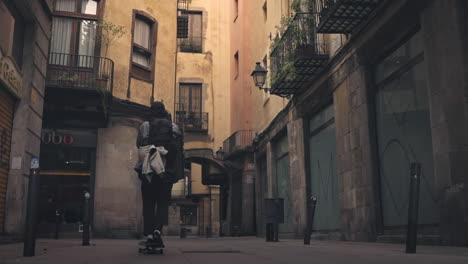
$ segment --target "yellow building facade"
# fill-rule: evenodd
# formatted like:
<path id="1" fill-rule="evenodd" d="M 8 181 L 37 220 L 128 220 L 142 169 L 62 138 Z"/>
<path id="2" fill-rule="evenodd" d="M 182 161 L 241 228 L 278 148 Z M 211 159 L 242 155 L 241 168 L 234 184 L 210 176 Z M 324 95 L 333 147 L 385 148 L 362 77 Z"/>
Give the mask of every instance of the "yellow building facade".
<path id="1" fill-rule="evenodd" d="M 143 228 L 141 184 L 134 169 L 137 159 L 136 139 L 139 125 L 150 117 L 149 107 L 152 101 L 163 101 L 173 121 L 184 133 L 186 159 L 185 178 L 174 185 L 172 195 L 168 228 L 164 229 L 164 234 L 177 235 L 183 228 L 192 230 L 189 235 L 219 235 L 219 186 L 204 179 L 205 175 L 216 173 L 222 168 L 214 158 L 214 152 L 228 133 L 229 120 L 224 117 L 230 102 L 225 94 L 229 87 L 223 74 L 229 70 L 221 55 L 229 47 L 222 35 L 227 33 L 224 13 L 228 9 L 219 1 L 191 1 L 190 9 L 186 4 L 190 1 L 155 1 L 137 0 L 124 4 L 120 1 L 101 1 L 56 0 L 52 9 L 52 34 L 47 68 L 46 91 L 40 156 L 44 158 L 41 165 L 40 236 L 77 237 L 83 222 L 83 191 L 91 192 L 91 227 L 94 235 L 100 237 L 140 237 Z M 190 16 L 188 36 L 178 36 L 179 18 Z"/>

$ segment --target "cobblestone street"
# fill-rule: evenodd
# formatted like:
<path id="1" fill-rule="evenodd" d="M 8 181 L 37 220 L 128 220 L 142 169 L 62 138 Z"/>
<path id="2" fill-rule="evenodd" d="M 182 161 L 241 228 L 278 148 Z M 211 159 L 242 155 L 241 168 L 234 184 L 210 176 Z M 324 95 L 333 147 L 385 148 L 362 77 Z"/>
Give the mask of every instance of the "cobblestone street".
<path id="1" fill-rule="evenodd" d="M 419 246 L 417 254 L 404 254 L 404 244 L 389 244 L 331 241 L 313 241 L 307 246 L 303 245 L 301 240 L 282 240 L 277 243 L 267 243 L 263 239 L 251 237 L 243 238 L 215 238 L 211 239 L 197 238 L 180 239 L 175 237 L 170 237 L 165 239 L 167 248 L 163 255 L 138 255 L 137 250 L 137 240 L 99 240 L 93 241 L 94 246 L 82 247 L 79 240 L 38 240 L 35 257 L 22 257 L 23 244 L 20 243 L 0 246 L 0 263 L 45 263 L 49 264 L 96 263 L 104 264 L 149 263 L 221 263 L 225 264 L 236 263 L 246 264 L 251 263 L 318 263 L 322 264 L 331 263 L 363 263 L 422 263 L 426 264 L 433 263 L 468 263 L 468 248 Z"/>

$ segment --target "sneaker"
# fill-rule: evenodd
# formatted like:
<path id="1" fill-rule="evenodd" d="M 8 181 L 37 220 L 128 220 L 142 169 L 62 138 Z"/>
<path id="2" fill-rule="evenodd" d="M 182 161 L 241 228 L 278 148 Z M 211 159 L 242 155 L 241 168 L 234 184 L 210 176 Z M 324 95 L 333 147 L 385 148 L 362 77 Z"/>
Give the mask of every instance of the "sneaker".
<path id="1" fill-rule="evenodd" d="M 159 230 L 155 230 L 153 234 L 153 244 L 154 242 L 153 246 L 160 248 L 164 248 L 165 247 L 163 242 L 162 240 L 162 236 Z"/>

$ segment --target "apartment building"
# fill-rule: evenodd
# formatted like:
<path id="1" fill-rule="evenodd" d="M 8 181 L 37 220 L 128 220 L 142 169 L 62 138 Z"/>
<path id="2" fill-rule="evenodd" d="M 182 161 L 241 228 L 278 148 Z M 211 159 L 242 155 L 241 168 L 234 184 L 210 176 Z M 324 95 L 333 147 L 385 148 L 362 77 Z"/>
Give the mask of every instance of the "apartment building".
<path id="1" fill-rule="evenodd" d="M 284 222 L 279 225 L 280 236 L 302 238 L 307 224 L 313 221 L 313 236 L 318 238 L 365 241 L 404 241 L 406 232 L 410 178 L 414 175 L 412 164 L 420 164 L 419 226 L 420 242 L 450 245 L 464 245 L 468 243 L 466 186 L 466 136 L 468 128 L 466 81 L 466 26 L 465 13 L 468 7 L 464 1 L 417 1 L 398 0 L 346 1 L 342 0 L 322 1 L 253 1 L 233 0 L 231 5 L 238 6 L 231 29 L 232 43 L 239 41 L 239 53 L 231 47 L 231 64 L 240 68 L 233 70 L 231 93 L 247 94 L 246 98 L 239 95 L 232 97 L 233 110 L 241 98 L 249 107 L 243 107 L 247 113 L 242 115 L 253 117 L 245 128 L 253 130 L 253 141 L 236 145 L 251 147 L 244 156 L 254 155 L 255 169 L 254 179 L 242 178 L 244 183 L 251 182 L 254 186 L 256 199 L 237 198 L 238 211 L 250 217 L 250 213 L 256 211 L 257 234 L 262 235 L 265 229 L 263 204 L 265 198 L 280 198 L 284 200 Z M 256 61 L 268 71 L 266 84 L 258 86 L 269 90 L 258 89 L 250 79 Z M 308 217 L 311 197 L 318 198 L 314 220 Z M 236 120 L 232 112 L 232 123 L 246 121 L 240 117 Z M 244 171 L 253 166 L 248 163 L 243 166 Z M 231 132 L 243 128 L 232 126 Z M 245 84 L 235 84 L 245 78 Z M 243 184 L 251 192 L 253 187 Z"/>
<path id="2" fill-rule="evenodd" d="M 7 194 L 6 202 L 1 200 L 1 214 L 6 213 L 4 233 L 21 235 L 23 229 L 29 157 L 40 157 L 40 187 L 38 225 L 39 237 L 81 237 L 84 208 L 84 191 L 91 192 L 90 210 L 92 234 L 97 237 L 124 238 L 140 236 L 143 228 L 140 182 L 133 168 L 137 160 L 136 139 L 138 126 L 150 116 L 149 105 L 154 101 L 163 101 L 173 120 L 184 132 L 186 161 L 181 160 L 179 167 L 185 170 L 185 178 L 174 185 L 170 210 L 170 221 L 165 233 L 175 235 L 183 228 L 190 229 L 192 235 L 219 235 L 219 182 L 207 180 L 209 175 L 216 175 L 225 167 L 213 157 L 213 149 L 217 149 L 226 135 L 223 114 L 229 103 L 223 91 L 228 89 L 223 74 L 228 66 L 221 62 L 222 47 L 218 36 L 226 32 L 223 27 L 223 7 L 220 1 L 191 1 L 193 9 L 189 9 L 189 1 L 132 1 L 125 5 L 117 1 L 95 0 L 58 0 L 54 1 L 30 1 L 23 5 L 12 1 L 1 1 L 2 21 L 6 16 L 8 24 L 2 23 L 2 32 L 8 33 L 9 39 L 2 38 L 2 63 L 8 66 L 10 79 L 2 80 L 2 131 L 6 131 L 2 137 L 2 180 L 1 191 Z M 24 54 L 18 48 L 14 43 L 24 43 Z M 21 13 L 29 9 L 39 13 Z M 8 189 L 4 185 L 8 174 Z"/>

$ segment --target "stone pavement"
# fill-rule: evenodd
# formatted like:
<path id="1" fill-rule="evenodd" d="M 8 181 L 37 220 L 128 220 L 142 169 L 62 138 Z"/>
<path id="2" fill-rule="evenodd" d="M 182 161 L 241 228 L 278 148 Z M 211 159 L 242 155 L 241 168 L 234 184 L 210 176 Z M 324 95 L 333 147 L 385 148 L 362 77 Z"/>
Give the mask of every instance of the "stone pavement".
<path id="1" fill-rule="evenodd" d="M 259 264 L 290 263 L 318 263 L 322 264 L 333 263 L 361 264 L 370 263 L 403 263 L 418 264 L 441 263 L 445 264 L 456 263 L 468 264 L 468 248 L 454 247 L 418 246 L 418 254 L 404 254 L 404 244 L 390 244 L 332 241 L 311 241 L 312 245 L 303 245 L 301 240 L 283 240 L 276 243 L 266 242 L 262 239 L 251 237 L 229 238 L 195 238 L 181 239 L 174 237 L 165 237 L 167 249 L 163 255 L 138 255 L 137 250 L 138 246 L 136 240 L 110 240 L 100 239 L 93 241 L 94 246 L 82 247 L 79 240 L 37 240 L 36 257 L 22 257 L 23 244 L 0 245 L 0 263 L 15 264 L 19 263 L 70 264 L 78 263 L 83 264 L 97 263 L 102 264 L 151 263 L 194 263 L 248 264 L 253 263 Z"/>

